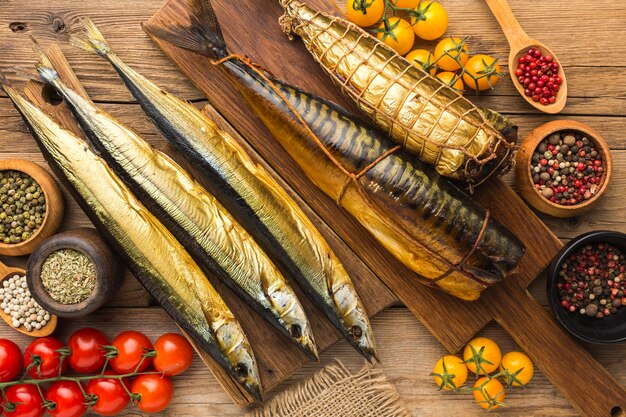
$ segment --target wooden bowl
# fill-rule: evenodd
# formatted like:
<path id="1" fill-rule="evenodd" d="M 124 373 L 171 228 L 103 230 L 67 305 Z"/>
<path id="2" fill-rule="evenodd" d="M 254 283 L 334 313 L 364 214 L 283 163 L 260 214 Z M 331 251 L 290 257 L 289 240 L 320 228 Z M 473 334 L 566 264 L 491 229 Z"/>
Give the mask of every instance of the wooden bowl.
<path id="1" fill-rule="evenodd" d="M 0 171 L 8 171 L 6 170 L 20 171 L 26 174 L 38 183 L 42 190 L 46 201 L 46 212 L 42 224 L 28 240 L 14 244 L 8 244 L 0 242 L 0 255 L 17 256 L 30 254 L 40 245 L 42 241 L 55 233 L 59 228 L 63 219 L 64 207 L 64 200 L 61 192 L 56 182 L 49 172 L 37 164 L 27 160 L 19 159 L 8 159 L 6 160 L 0 160 Z"/>
<path id="2" fill-rule="evenodd" d="M 12 327 L 12 319 L 10 315 L 5 314 L 3 310 L 0 309 L 0 316 L 10 327 L 19 332 L 28 336 L 36 338 L 48 336 L 53 333 L 57 326 L 58 318 L 50 312 L 50 319 L 46 325 L 38 330 L 27 331 L 23 326 L 16 328 Z M 26 271 L 20 268 L 9 267 L 0 262 L 0 282 L 16 274 L 25 275 Z"/>
<path id="3" fill-rule="evenodd" d="M 612 174 L 612 160 L 610 151 L 607 143 L 595 130 L 585 124 L 570 120 L 556 120 L 542 125 L 536 128 L 524 138 L 517 153 L 515 169 L 516 180 L 523 198 L 533 207 L 543 213 L 556 217 L 565 218 L 579 215 L 591 210 L 608 187 Z M 565 130 L 581 132 L 593 140 L 602 158 L 604 170 L 599 189 L 593 197 L 576 205 L 565 206 L 554 203 L 543 197 L 534 185 L 530 170 L 532 155 L 541 141 L 553 133 Z"/>
<path id="4" fill-rule="evenodd" d="M 46 240 L 29 258 L 27 269 L 27 281 L 31 294 L 39 304 L 47 310 L 61 317 L 69 318 L 80 317 L 88 314 L 99 308 L 113 297 L 120 288 L 123 276 L 120 262 L 115 253 L 98 233 L 93 228 L 80 228 L 58 234 Z M 87 256 L 95 264 L 96 282 L 94 290 L 86 299 L 79 303 L 73 304 L 63 304 L 52 298 L 44 287 L 41 278 L 41 270 L 44 262 L 51 253 L 63 249 L 73 249 Z"/>

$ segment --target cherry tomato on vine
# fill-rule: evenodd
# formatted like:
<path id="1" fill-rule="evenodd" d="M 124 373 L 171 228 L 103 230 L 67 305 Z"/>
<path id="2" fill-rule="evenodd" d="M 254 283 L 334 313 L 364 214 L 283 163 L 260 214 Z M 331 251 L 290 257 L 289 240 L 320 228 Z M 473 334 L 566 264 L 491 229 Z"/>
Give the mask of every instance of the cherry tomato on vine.
<path id="1" fill-rule="evenodd" d="M 130 384 L 125 378 L 122 383 L 120 379 L 110 378 L 103 378 L 90 380 L 86 389 L 87 393 L 95 397 L 95 402 L 92 406 L 92 410 L 97 413 L 104 416 L 112 416 L 121 412 L 129 402 L 130 398 L 127 391 L 124 386 L 130 391 Z M 117 375 L 114 371 L 106 371 L 105 376 Z"/>
<path id="2" fill-rule="evenodd" d="M 169 377 L 153 374 L 144 374 L 137 377 L 133 382 L 131 388 L 131 392 L 140 396 L 136 404 L 141 411 L 148 413 L 155 413 L 164 410 L 170 403 L 173 397 L 173 383 Z"/>
<path id="3" fill-rule="evenodd" d="M 459 38 L 443 38 L 436 46 L 434 50 L 435 64 L 443 70 L 448 71 L 455 71 L 460 69 L 468 60 L 468 49 L 463 40 Z M 461 63 L 457 62 L 457 58 Z"/>
<path id="4" fill-rule="evenodd" d="M 110 343 L 106 336 L 98 330 L 91 328 L 84 328 L 74 332 L 70 337 L 68 343 L 71 353 L 68 358 L 69 366 L 75 371 L 81 373 L 92 373 L 101 370 L 104 365 L 106 352 L 102 346 L 108 346 Z"/>
<path id="5" fill-rule="evenodd" d="M 431 374 L 434 378 L 435 382 L 440 389 L 449 390 L 459 389 L 467 381 L 468 371 L 467 367 L 459 357 L 452 355 L 446 355 L 437 361 Z"/>
<path id="6" fill-rule="evenodd" d="M 65 347 L 63 343 L 57 339 L 50 337 L 43 338 L 39 338 L 32 342 L 26 349 L 24 355 L 24 365 L 27 369 L 33 362 L 40 361 L 39 365 L 33 364 L 28 373 L 33 379 L 43 379 L 59 376 L 59 368 L 64 372 L 68 364 L 65 360 L 61 361 L 62 356 L 59 350 Z"/>
<path id="7" fill-rule="evenodd" d="M 500 407 L 504 401 L 506 396 L 505 390 L 502 384 L 499 380 L 486 377 L 483 377 L 478 379 L 475 383 L 473 392 L 475 400 L 481 407 L 490 410 L 494 410 Z"/>
<path id="8" fill-rule="evenodd" d="M 436 1 L 421 1 L 416 9 L 420 16 L 412 18 L 413 30 L 418 37 L 425 40 L 433 40 L 443 36 L 448 26 L 448 16 L 444 7 Z"/>
<path id="9" fill-rule="evenodd" d="M 143 372 L 150 364 L 153 358 L 147 357 L 142 361 L 143 355 L 153 350 L 153 346 L 148 337 L 141 333 L 136 331 L 128 331 L 120 333 L 113 341 L 112 344 L 117 350 L 117 356 L 111 359 L 109 363 L 115 372 L 119 374 L 126 374 L 134 372 Z M 142 365 L 137 369 L 140 363 Z"/>
<path id="10" fill-rule="evenodd" d="M 31 384 L 20 384 L 8 387 L 5 391 L 5 398 L 1 398 L 1 404 L 5 417 L 42 417 L 46 410 L 43 405 L 43 401 L 39 392 L 36 386 Z"/>
<path id="11" fill-rule="evenodd" d="M 154 349 L 157 355 L 153 358 L 153 365 L 156 371 L 163 372 L 166 376 L 174 376 L 182 373 L 188 369 L 192 362 L 193 358 L 193 349 L 190 343 L 181 335 L 173 333 L 167 333 L 160 336 L 156 341 L 154 345 Z"/>
<path id="12" fill-rule="evenodd" d="M 361 27 L 368 27 L 374 25 L 382 18 L 384 10 L 384 0 L 347 0 L 346 3 L 347 11 L 346 15 L 349 21 L 350 21 Z"/>
<path id="13" fill-rule="evenodd" d="M 500 370 L 505 370 L 509 372 L 508 382 L 510 386 L 518 387 L 528 384 L 534 375 L 534 368 L 533 363 L 529 357 L 525 353 L 519 352 L 507 352 L 502 358 Z"/>
<path id="14" fill-rule="evenodd" d="M 464 90 L 464 85 L 460 76 L 453 72 L 449 71 L 445 71 L 437 74 L 436 77 L 437 78 L 457 91 L 457 92 L 462 93 Z"/>
<path id="15" fill-rule="evenodd" d="M 483 375 L 493 373 L 500 365 L 502 356 L 500 348 L 493 340 L 483 337 L 478 337 L 471 340 L 465 348 L 463 354 L 464 361 L 470 371 L 476 374 L 481 374 Z"/>
<path id="16" fill-rule="evenodd" d="M 472 89 L 480 91 L 488 90 L 495 86 L 500 77 L 499 73 L 500 67 L 495 58 L 491 56 L 483 54 L 477 54 L 468 59 L 464 66 L 465 70 L 463 77 L 465 84 Z"/>
<path id="17" fill-rule="evenodd" d="M 388 19 L 388 26 L 387 31 L 382 31 L 377 33 L 377 37 L 395 50 L 401 55 L 404 55 L 410 51 L 413 46 L 415 35 L 409 22 L 404 19 L 396 17 L 392 17 Z M 385 24 L 384 22 L 379 26 L 379 30 L 385 30 Z"/>
<path id="18" fill-rule="evenodd" d="M 84 415 L 87 410 L 86 400 L 80 387 L 77 382 L 69 381 L 57 381 L 52 384 L 47 391 L 45 397 L 47 401 L 54 403 L 53 407 L 48 409 L 49 414 L 53 417 L 80 417 Z"/>
<path id="19" fill-rule="evenodd" d="M 420 67 L 427 71 L 431 76 L 435 76 L 437 69 L 435 64 L 434 66 L 434 57 L 432 53 L 427 50 L 423 49 L 415 49 L 405 56 L 406 59 L 415 65 Z"/>
<path id="20" fill-rule="evenodd" d="M 0 339 L 0 382 L 6 382 L 14 380 L 20 373 L 22 369 L 22 354 L 19 347 L 13 341 L 6 339 Z"/>
<path id="21" fill-rule="evenodd" d="M 401 8 L 414 9 L 416 8 L 420 0 L 391 0 L 394 6 Z"/>

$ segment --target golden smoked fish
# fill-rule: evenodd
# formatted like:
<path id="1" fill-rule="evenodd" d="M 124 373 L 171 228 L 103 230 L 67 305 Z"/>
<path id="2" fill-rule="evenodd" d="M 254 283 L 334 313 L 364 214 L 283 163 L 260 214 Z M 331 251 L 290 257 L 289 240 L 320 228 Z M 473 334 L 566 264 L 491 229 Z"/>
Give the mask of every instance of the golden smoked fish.
<path id="1" fill-rule="evenodd" d="M 297 0 L 279 0 L 286 13 L 279 19 L 283 29 L 291 38 L 294 34 L 301 38 L 313 57 L 331 77 L 345 95 L 354 100 L 360 109 L 396 142 L 436 169 L 438 173 L 450 178 L 467 182 L 470 188 L 478 185 L 491 176 L 507 171 L 512 165 L 517 129 L 499 114 L 479 108 L 451 88 L 400 56 L 393 49 L 350 22 L 318 11 Z M 502 126 L 499 131 L 493 124 Z"/>
<path id="2" fill-rule="evenodd" d="M 437 287 L 463 300 L 475 300 L 486 287 L 503 279 L 517 266 L 525 249 L 516 238 L 452 183 L 393 143 L 386 135 L 366 127 L 358 120 L 336 105 L 269 77 L 248 61 L 232 56 L 227 60 L 228 52 L 209 2 L 197 2 L 191 17 L 191 28 L 170 28 L 157 34 L 173 43 L 222 61 L 221 66 L 264 123 L 312 181 L 356 218 L 391 253 L 408 267 L 420 275 L 424 284 Z"/>
<path id="3" fill-rule="evenodd" d="M 178 240 L 182 242 L 195 259 L 219 277 L 272 324 L 314 359 L 319 359 L 310 323 L 296 295 L 279 270 L 244 228 L 237 223 L 218 201 L 196 182 L 177 164 L 165 154 L 155 149 L 134 132 L 62 82 L 45 52 L 41 51 L 37 69 L 42 79 L 54 87 L 70 107 L 93 146 L 115 172 L 139 198 L 170 230 Z"/>
<path id="4" fill-rule="evenodd" d="M 202 349 L 208 353 L 238 381 L 254 397 L 260 400 L 261 384 L 254 355 L 242 328 L 220 296 L 211 285 L 199 267 L 176 239 L 140 202 L 113 172 L 102 159 L 93 153 L 85 142 L 61 127 L 52 119 L 6 84 L 6 80 L 0 74 L 0 86 L 8 95 L 23 118 L 53 170 L 63 181 L 92 221 L 118 250 L 133 273 L 181 328 L 187 332 Z"/>
<path id="5" fill-rule="evenodd" d="M 377 356 L 373 335 L 366 311 L 348 274 L 324 238 L 296 203 L 286 192 L 260 165 L 256 164 L 239 144 L 194 106 L 166 92 L 127 66 L 115 55 L 102 35 L 91 21 L 86 20 L 86 36 L 72 38 L 72 43 L 100 55 L 111 63 L 147 114 L 161 130 L 166 138 L 204 174 L 210 183 L 209 190 L 222 204 L 249 232 L 297 281 L 305 292 L 358 351 L 370 361 Z"/>

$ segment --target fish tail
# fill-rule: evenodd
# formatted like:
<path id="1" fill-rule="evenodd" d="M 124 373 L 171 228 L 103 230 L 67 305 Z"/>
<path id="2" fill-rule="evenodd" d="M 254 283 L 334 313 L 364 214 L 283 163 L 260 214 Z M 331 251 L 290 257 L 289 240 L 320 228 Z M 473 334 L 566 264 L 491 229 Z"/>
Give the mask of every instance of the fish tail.
<path id="1" fill-rule="evenodd" d="M 79 35 L 72 35 L 70 38 L 70 43 L 74 46 L 92 53 L 103 56 L 109 55 L 112 51 L 111 47 L 95 24 L 90 18 L 87 17 L 82 19 L 82 23 L 85 31 Z"/>
<path id="2" fill-rule="evenodd" d="M 170 25 L 166 27 L 162 24 L 157 24 L 149 22 L 143 23 L 143 29 L 150 35 L 171 43 L 178 47 L 189 50 L 214 59 L 221 59 L 227 56 L 227 47 L 216 15 L 210 0 L 190 0 L 190 4 L 191 10 L 189 14 L 190 24 L 188 27 L 177 25 Z"/>
<path id="3" fill-rule="evenodd" d="M 50 59 L 48 55 L 35 39 L 31 37 L 33 44 L 33 48 L 38 57 L 38 61 L 36 65 L 35 65 L 37 73 L 39 74 L 39 78 L 46 83 L 54 84 L 55 81 L 59 79 L 59 73 Z"/>

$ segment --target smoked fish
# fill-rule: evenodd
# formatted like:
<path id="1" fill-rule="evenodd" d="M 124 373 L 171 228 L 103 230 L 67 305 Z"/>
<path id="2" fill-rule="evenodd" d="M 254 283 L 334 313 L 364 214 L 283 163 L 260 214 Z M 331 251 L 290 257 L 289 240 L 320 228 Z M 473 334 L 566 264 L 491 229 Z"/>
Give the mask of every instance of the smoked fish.
<path id="1" fill-rule="evenodd" d="M 113 170 L 135 194 L 170 230 L 179 241 L 183 243 L 193 257 L 229 286 L 260 314 L 311 357 L 318 361 L 318 355 L 310 323 L 295 293 L 276 266 L 243 227 L 227 212 L 225 208 L 184 170 L 164 153 L 157 150 L 130 129 L 64 83 L 44 51 L 39 51 L 40 56 L 37 70 L 41 78 L 55 88 L 68 104 L 92 145 Z"/>
<path id="2" fill-rule="evenodd" d="M 276 261 L 280 263 L 299 284 L 308 296 L 325 314 L 346 339 L 369 361 L 377 358 L 373 333 L 366 311 L 348 274 L 322 235 L 295 202 L 264 168 L 252 160 L 243 147 L 194 106 L 168 93 L 129 67 L 117 56 L 94 24 L 88 18 L 85 22 L 85 35 L 72 38 L 73 44 L 101 56 L 111 63 L 144 110 L 171 143 L 210 180 L 209 190 L 220 202 L 248 231 Z"/>
<path id="3" fill-rule="evenodd" d="M 198 0 L 191 16 L 191 27 L 166 29 L 147 28 L 165 40 L 221 61 L 221 66 L 264 123 L 312 181 L 356 218 L 392 254 L 421 277 L 424 284 L 437 287 L 463 300 L 475 300 L 486 287 L 503 279 L 515 269 L 524 252 L 524 247 L 516 238 L 459 188 L 397 145 L 381 132 L 370 128 L 338 106 L 268 76 L 255 65 L 235 56 L 230 59 L 215 16 L 209 2 Z"/>
<path id="4" fill-rule="evenodd" d="M 32 133 L 52 169 L 72 193 L 74 197 L 98 229 L 116 248 L 132 272 L 172 318 L 202 349 L 208 353 L 256 399 L 261 399 L 261 383 L 254 355 L 246 336 L 235 317 L 198 266 L 184 248 L 166 228 L 140 202 L 100 157 L 93 152 L 85 142 L 61 127 L 51 118 L 8 85 L 5 78 L 0 75 L 0 87 L 7 93 Z"/>

